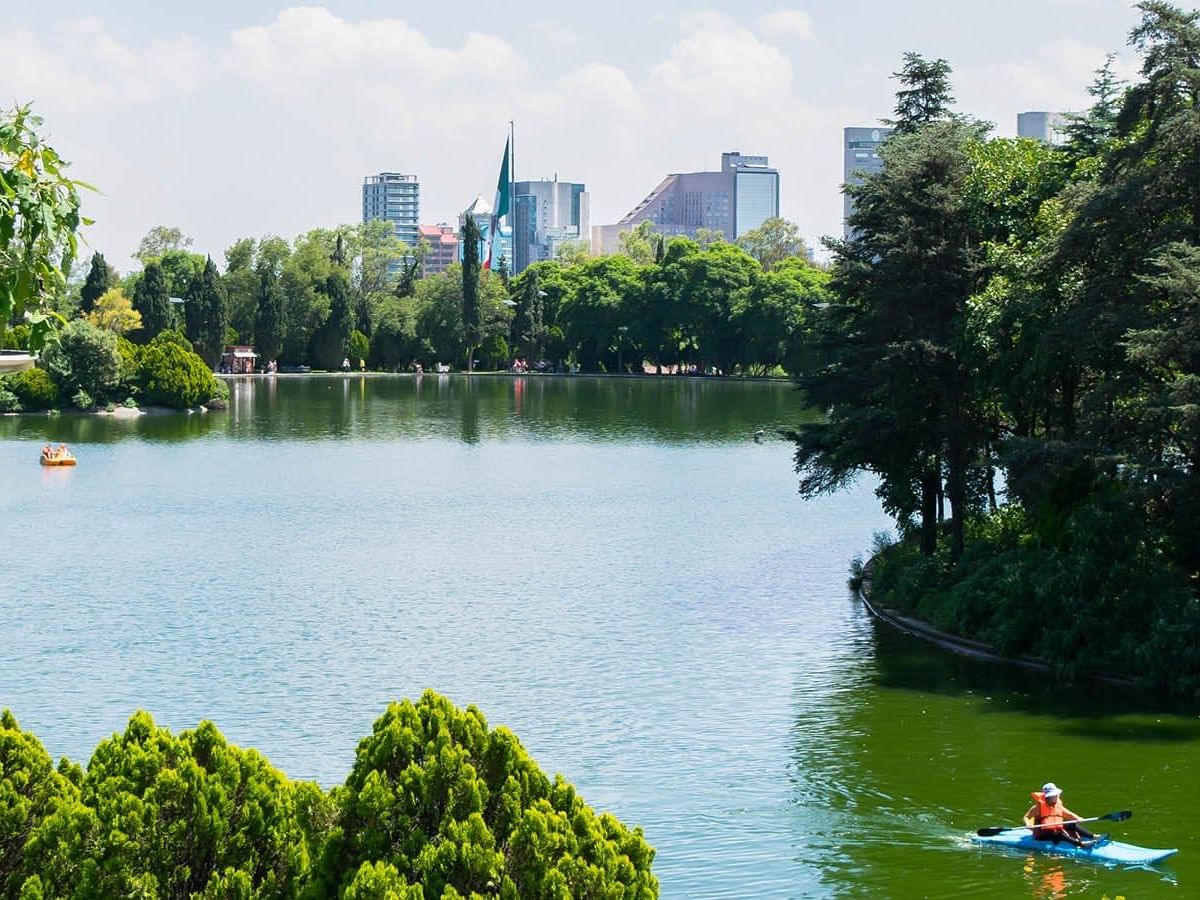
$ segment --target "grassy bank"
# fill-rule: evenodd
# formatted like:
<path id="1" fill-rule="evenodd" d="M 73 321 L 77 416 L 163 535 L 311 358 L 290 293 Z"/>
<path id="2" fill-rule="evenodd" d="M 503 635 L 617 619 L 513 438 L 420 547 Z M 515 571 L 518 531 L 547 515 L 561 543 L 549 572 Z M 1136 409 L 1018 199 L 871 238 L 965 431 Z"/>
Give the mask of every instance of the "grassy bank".
<path id="1" fill-rule="evenodd" d="M 1170 539 L 1146 515 L 1117 494 L 1094 496 L 1063 517 L 1037 516 L 1014 504 L 970 523 L 965 555 L 956 563 L 951 560 L 945 540 L 941 552 L 922 557 L 915 539 L 881 548 L 872 571 L 873 598 L 881 605 L 921 619 L 946 632 L 987 643 L 1007 656 L 1033 655 L 1048 662 L 1062 677 L 1099 672 L 1134 676 L 1144 686 L 1181 696 L 1200 697 L 1200 649 L 1194 638 L 1200 631 L 1200 602 L 1188 576 L 1175 563 Z"/>

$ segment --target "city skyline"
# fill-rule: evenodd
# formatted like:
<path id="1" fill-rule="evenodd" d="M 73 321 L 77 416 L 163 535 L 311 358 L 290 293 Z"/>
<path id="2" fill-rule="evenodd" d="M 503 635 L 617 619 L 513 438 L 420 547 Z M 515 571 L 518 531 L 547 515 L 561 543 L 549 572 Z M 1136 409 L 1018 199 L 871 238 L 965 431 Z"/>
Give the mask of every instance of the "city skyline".
<path id="1" fill-rule="evenodd" d="M 549 20 L 543 8 L 517 2 L 510 20 L 469 29 L 461 23 L 486 20 L 469 12 L 450 19 L 422 7 L 391 18 L 387 4 L 365 0 L 289 9 L 278 3 L 216 1 L 199 12 L 109 3 L 100 16 L 80 0 L 66 0 L 52 8 L 22 8 L 0 26 L 0 51 L 7 60 L 7 101 L 34 101 L 56 148 L 75 164 L 75 176 L 96 183 L 103 193 L 86 198 L 85 213 L 98 221 L 84 236 L 124 270 L 139 238 L 156 223 L 178 226 L 217 259 L 237 237 L 276 234 L 285 237 L 361 218 L 352 189 L 369 172 L 414 172 L 421 181 L 423 223 L 450 221 L 475 194 L 489 195 L 508 119 L 517 120 L 516 178 L 565 172 L 589 186 L 592 222 L 617 222 L 664 173 L 703 170 L 720 151 L 739 147 L 769 154 L 782 179 L 779 213 L 798 224 L 808 242 L 841 232 L 842 130 L 889 116 L 900 55 L 910 49 L 951 60 L 959 111 L 997 122 L 997 134 L 1013 135 L 1018 112 L 1082 108 L 1087 85 L 1107 51 L 1121 51 L 1135 12 L 1119 0 L 1021 1 L 1004 9 L 962 11 L 951 20 L 929 0 L 897 10 L 881 3 L 849 12 L 823 2 L 791 7 L 751 1 L 734 15 L 669 4 L 659 12 L 620 2 L 607 16 L 587 9 L 557 9 Z M 1131 55 L 1124 52 L 1117 69 L 1128 77 Z M 1040 25 L 1032 32 L 1020 23 L 1032 16 Z"/>

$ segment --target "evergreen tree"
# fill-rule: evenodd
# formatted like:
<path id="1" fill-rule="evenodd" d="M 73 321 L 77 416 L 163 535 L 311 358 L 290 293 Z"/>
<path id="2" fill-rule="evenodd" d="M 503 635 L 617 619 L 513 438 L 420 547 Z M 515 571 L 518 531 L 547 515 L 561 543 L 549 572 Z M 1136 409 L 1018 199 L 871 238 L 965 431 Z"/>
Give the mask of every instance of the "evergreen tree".
<path id="1" fill-rule="evenodd" d="M 189 323 L 189 333 L 196 350 L 207 363 L 214 368 L 219 361 L 225 342 L 227 324 L 225 291 L 217 268 L 212 258 L 208 257 L 203 271 L 195 282 L 198 286 L 196 293 L 199 314 L 196 320 L 196 330 L 193 334 Z"/>
<path id="2" fill-rule="evenodd" d="M 462 234 L 464 254 L 462 269 L 463 296 L 462 319 L 464 324 L 468 371 L 473 371 L 474 351 L 482 339 L 479 295 L 480 265 L 479 257 L 481 236 L 478 226 L 472 215 L 466 215 Z"/>
<path id="3" fill-rule="evenodd" d="M 353 318 L 351 310 L 349 285 L 344 272 L 336 270 L 327 277 L 323 291 L 330 298 L 330 313 L 320 328 L 315 331 L 311 340 L 310 355 L 319 367 L 330 370 L 339 368 L 346 357 L 348 340 L 353 327 Z"/>
<path id="4" fill-rule="evenodd" d="M 862 468 L 879 474 L 884 505 L 903 522 L 919 518 L 922 552 L 935 552 L 943 476 L 952 514 L 952 555 L 962 553 L 971 469 L 983 431 L 973 406 L 972 371 L 964 356 L 968 300 L 977 286 L 978 240 L 965 196 L 971 165 L 970 149 L 983 136 L 981 127 L 948 119 L 948 65 L 907 54 L 901 79 L 905 86 L 897 95 L 898 133 L 883 146 L 884 170 L 849 189 L 855 202 L 851 239 L 835 243 L 834 287 L 841 299 L 817 318 L 827 356 L 799 379 L 814 406 L 831 411 L 827 421 L 795 434 L 802 494 L 813 495 L 841 487 Z"/>
<path id="5" fill-rule="evenodd" d="M 932 61 L 915 52 L 907 52 L 904 56 L 904 63 L 900 71 L 893 75 L 904 86 L 896 93 L 895 118 L 887 122 L 900 134 L 912 133 L 924 125 L 947 118 L 954 100 L 949 79 L 952 70 L 948 62 L 942 58 Z"/>
<path id="6" fill-rule="evenodd" d="M 83 315 L 90 314 L 94 309 L 97 301 L 110 289 L 116 286 L 118 282 L 118 275 L 107 263 L 103 255 L 96 251 L 92 256 L 89 272 L 80 292 L 81 306 L 80 310 Z"/>
<path id="7" fill-rule="evenodd" d="M 1105 64 L 1096 71 L 1094 80 L 1087 90 L 1093 99 L 1092 105 L 1084 115 L 1069 115 L 1066 131 L 1068 152 L 1078 159 L 1096 157 L 1114 134 L 1125 86 L 1112 69 L 1116 55 L 1111 53 L 1106 56 Z"/>
<path id="8" fill-rule="evenodd" d="M 259 272 L 259 286 L 257 298 L 257 313 L 254 331 L 255 347 L 262 361 L 266 363 L 277 359 L 283 348 L 284 328 L 284 298 L 282 288 L 277 277 L 269 266 L 261 266 Z"/>
<path id="9" fill-rule="evenodd" d="M 174 326 L 174 316 L 169 298 L 166 279 L 160 266 L 155 262 L 148 263 L 134 291 L 133 302 L 134 307 L 141 315 L 143 326 L 136 334 L 140 343 L 146 343 L 161 332 Z"/>

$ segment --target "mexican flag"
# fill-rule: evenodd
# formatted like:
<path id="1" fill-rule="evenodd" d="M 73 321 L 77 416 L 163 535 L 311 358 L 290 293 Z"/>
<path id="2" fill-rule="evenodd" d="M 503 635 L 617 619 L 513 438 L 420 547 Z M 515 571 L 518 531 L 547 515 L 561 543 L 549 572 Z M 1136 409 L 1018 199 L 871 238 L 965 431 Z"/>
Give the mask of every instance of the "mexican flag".
<path id="1" fill-rule="evenodd" d="M 500 228 L 500 221 L 509 213 L 511 200 L 510 167 L 510 143 L 507 139 L 496 190 L 495 201 L 493 206 L 487 258 L 484 264 L 484 269 L 491 269 L 495 252 L 495 246 Z M 511 268 L 511 260 L 508 262 Z"/>

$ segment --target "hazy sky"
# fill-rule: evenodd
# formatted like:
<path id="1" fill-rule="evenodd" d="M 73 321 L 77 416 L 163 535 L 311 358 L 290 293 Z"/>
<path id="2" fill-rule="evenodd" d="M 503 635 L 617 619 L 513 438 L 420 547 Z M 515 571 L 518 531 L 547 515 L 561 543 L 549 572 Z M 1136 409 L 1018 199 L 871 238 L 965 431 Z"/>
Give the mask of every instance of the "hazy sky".
<path id="1" fill-rule="evenodd" d="M 60 0 L 39 4 L 0 0 L 0 103 L 34 101 L 59 152 L 75 163 L 74 173 L 104 192 L 87 200 L 88 242 L 124 270 L 140 236 L 153 224 L 177 225 L 223 264 L 222 250 L 238 236 L 294 235 L 310 228 L 358 220 L 363 175 L 395 169 L 420 176 L 422 221 L 449 221 L 479 193 L 492 197 L 509 119 L 517 121 L 517 177 L 584 181 L 591 192 L 593 224 L 613 222 L 638 203 L 665 173 L 718 167 L 722 150 L 768 155 L 781 172 L 782 214 L 798 222 L 809 242 L 841 229 L 842 126 L 872 124 L 890 112 L 895 83 L 889 79 L 906 49 L 951 60 L 959 109 L 995 122 L 1000 134 L 1012 134 L 1020 110 L 1082 108 L 1091 74 L 1109 50 L 1122 52 L 1122 66 L 1134 67 L 1124 41 L 1137 16 L 1127 0 L 889 0 L 818 0 L 798 5 L 753 0 L 705 6 L 682 2 L 500 3 L 356 0 L 301 7 L 259 0 L 207 0 L 201 3 Z"/>

